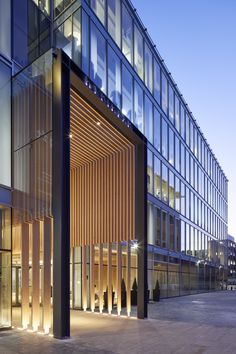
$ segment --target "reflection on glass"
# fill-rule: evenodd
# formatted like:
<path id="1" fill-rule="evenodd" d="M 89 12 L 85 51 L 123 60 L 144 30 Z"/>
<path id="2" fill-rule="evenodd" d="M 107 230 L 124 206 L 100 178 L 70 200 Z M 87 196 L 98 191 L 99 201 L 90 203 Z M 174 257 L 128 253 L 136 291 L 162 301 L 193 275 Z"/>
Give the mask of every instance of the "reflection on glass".
<path id="1" fill-rule="evenodd" d="M 161 73 L 162 83 L 162 108 L 163 110 L 167 115 L 168 111 L 168 90 L 167 79 L 163 72 Z"/>
<path id="2" fill-rule="evenodd" d="M 175 207 L 176 211 L 180 212 L 180 182 L 179 178 L 175 176 Z"/>
<path id="3" fill-rule="evenodd" d="M 91 55 L 90 68 L 90 72 L 91 78 L 98 87 L 104 92 L 106 92 L 106 45 L 105 40 L 99 31 L 93 23 L 91 21 L 91 38 L 90 49 Z"/>
<path id="4" fill-rule="evenodd" d="M 174 165 L 174 133 L 172 129 L 170 127 L 169 130 L 169 163 L 172 165 Z"/>
<path id="5" fill-rule="evenodd" d="M 179 100 L 177 96 L 175 96 L 175 126 L 178 131 L 180 131 L 180 105 Z"/>
<path id="6" fill-rule="evenodd" d="M 137 128 L 142 132 L 143 132 L 143 111 L 144 107 L 143 100 L 143 91 L 136 81 L 135 80 L 134 91 L 134 123 Z"/>
<path id="7" fill-rule="evenodd" d="M 162 165 L 162 200 L 166 203 L 168 203 L 168 171 L 167 167 L 163 164 Z"/>
<path id="8" fill-rule="evenodd" d="M 178 137 L 176 135 L 175 138 L 175 167 L 178 172 L 180 171 L 180 141 Z"/>
<path id="9" fill-rule="evenodd" d="M 183 106 L 181 104 L 181 135 L 185 140 L 185 111 Z"/>
<path id="10" fill-rule="evenodd" d="M 129 71 L 128 71 L 124 65 L 122 65 L 122 112 L 128 119 L 132 121 L 133 117 L 133 78 Z"/>
<path id="11" fill-rule="evenodd" d="M 72 52 L 72 58 L 75 63 L 79 66 L 81 66 L 81 11 L 80 9 L 74 13 L 73 16 L 73 33 Z"/>
<path id="12" fill-rule="evenodd" d="M 140 32 L 136 26 L 134 28 L 134 68 L 140 77 L 142 80 L 143 78 L 143 38 Z"/>
<path id="13" fill-rule="evenodd" d="M 120 108 L 121 104 L 121 64 L 119 59 L 113 50 L 108 45 L 108 96 L 113 103 L 119 108 Z"/>
<path id="14" fill-rule="evenodd" d="M 147 156 L 147 189 L 149 193 L 153 194 L 153 153 L 149 150 L 148 149 Z"/>
<path id="15" fill-rule="evenodd" d="M 0 52 L 4 54 L 10 58 L 11 54 L 11 2 L 9 1 L 0 0 Z"/>
<path id="16" fill-rule="evenodd" d="M 124 4 L 122 4 L 122 50 L 123 53 L 129 62 L 132 63 L 132 56 L 133 46 L 132 48 L 133 42 L 133 34 L 132 36 L 133 30 L 133 26 L 132 19 L 127 10 Z"/>
<path id="17" fill-rule="evenodd" d="M 175 194 L 174 179 L 174 175 L 170 170 L 169 173 L 169 206 L 173 208 L 174 208 L 175 204 Z"/>
<path id="18" fill-rule="evenodd" d="M 109 34 L 110 34 L 113 39 L 117 44 L 120 48 L 120 28 L 121 24 L 120 11 L 120 0 L 107 0 L 107 9 L 108 13 L 107 18 L 107 25 Z"/>
<path id="19" fill-rule="evenodd" d="M 172 88 L 169 84 L 169 118 L 172 123 L 173 125 L 174 123 L 174 93 Z"/>
<path id="20" fill-rule="evenodd" d="M 161 85 L 160 84 L 161 80 L 160 73 L 160 67 L 156 60 L 154 60 L 154 92 L 154 96 L 157 102 L 160 104 L 161 88 L 160 90 Z"/>
<path id="21" fill-rule="evenodd" d="M 162 118 L 162 153 L 163 157 L 168 158 L 168 132 L 167 127 L 168 129 L 166 121 Z"/>
<path id="22" fill-rule="evenodd" d="M 71 58 L 72 58 L 72 20 L 70 16 L 59 28 L 58 28 L 55 34 L 56 42 L 56 47 L 58 48 L 62 48 L 67 55 Z"/>
<path id="23" fill-rule="evenodd" d="M 104 26 L 105 22 L 105 0 L 91 0 L 90 5 L 93 10 L 99 19 L 102 23 Z"/>
<path id="24" fill-rule="evenodd" d="M 10 250 L 11 248 L 11 209 L 9 208 L 4 207 L 0 206 L 0 249 Z"/>
<path id="25" fill-rule="evenodd" d="M 154 146 L 160 153 L 161 149 L 161 117 L 159 111 L 154 107 Z"/>
<path id="26" fill-rule="evenodd" d="M 89 75 L 89 61 L 90 63 L 89 56 L 89 47 L 90 49 L 89 42 L 89 20 L 88 16 L 85 11 L 82 10 L 82 69 L 85 74 Z"/>
<path id="27" fill-rule="evenodd" d="M 163 211 L 162 214 L 162 247 L 165 248 L 167 247 L 167 216 L 166 212 Z"/>
<path id="28" fill-rule="evenodd" d="M 0 327 L 10 327 L 11 325 L 11 252 L 3 251 L 0 250 Z"/>
<path id="29" fill-rule="evenodd" d="M 145 94 L 145 135 L 149 142 L 152 143 L 153 143 L 153 107 L 151 102 Z"/>
<path id="30" fill-rule="evenodd" d="M 161 163 L 159 159 L 155 156 L 154 157 L 154 196 L 160 199 L 161 199 Z"/>
<path id="31" fill-rule="evenodd" d="M 153 68 L 152 59 L 152 54 L 149 48 L 145 42 L 145 83 L 149 90 L 152 92 L 153 88 L 153 73 L 152 66 Z"/>
<path id="32" fill-rule="evenodd" d="M 170 233 L 169 248 L 172 250 L 174 250 L 175 245 L 175 241 L 174 236 L 175 235 L 174 228 L 174 218 L 171 214 L 169 217 L 170 223 Z"/>

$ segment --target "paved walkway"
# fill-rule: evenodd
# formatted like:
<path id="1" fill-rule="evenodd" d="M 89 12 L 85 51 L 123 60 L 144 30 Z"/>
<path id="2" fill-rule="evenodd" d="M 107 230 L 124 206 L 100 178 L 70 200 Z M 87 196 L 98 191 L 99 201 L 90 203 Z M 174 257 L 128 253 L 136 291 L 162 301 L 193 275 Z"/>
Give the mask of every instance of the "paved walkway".
<path id="1" fill-rule="evenodd" d="M 220 292 L 214 293 L 188 296 L 179 298 L 164 300 L 157 304 L 149 304 L 150 319 L 146 320 L 126 319 L 103 315 L 99 315 L 72 311 L 71 322 L 72 322 L 71 339 L 62 341 L 46 336 L 15 330 L 0 332 L 0 354 L 37 354 L 98 353 L 116 354 L 120 353 L 165 354 L 231 354 L 236 353 L 236 292 Z"/>

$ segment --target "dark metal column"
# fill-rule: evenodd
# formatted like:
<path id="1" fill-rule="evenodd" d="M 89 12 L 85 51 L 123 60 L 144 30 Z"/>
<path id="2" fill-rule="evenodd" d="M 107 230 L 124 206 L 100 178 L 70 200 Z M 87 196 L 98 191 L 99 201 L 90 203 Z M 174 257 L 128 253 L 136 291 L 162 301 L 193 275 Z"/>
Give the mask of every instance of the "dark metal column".
<path id="1" fill-rule="evenodd" d="M 135 207 L 136 212 L 135 213 L 135 222 L 136 236 L 138 240 L 138 293 L 137 316 L 139 319 L 143 319 L 147 317 L 148 290 L 147 279 L 147 149 L 145 143 L 136 145 L 136 161 L 135 165 L 136 173 L 135 198 L 136 198 Z"/>
<path id="2" fill-rule="evenodd" d="M 70 270 L 69 266 L 70 258 L 70 144 L 69 140 L 70 118 L 70 73 L 68 57 L 64 55 L 61 51 L 57 51 L 54 55 L 53 70 L 53 97 L 52 130 L 52 207 L 54 224 L 53 229 L 53 331 L 54 337 L 61 339 L 70 336 Z"/>

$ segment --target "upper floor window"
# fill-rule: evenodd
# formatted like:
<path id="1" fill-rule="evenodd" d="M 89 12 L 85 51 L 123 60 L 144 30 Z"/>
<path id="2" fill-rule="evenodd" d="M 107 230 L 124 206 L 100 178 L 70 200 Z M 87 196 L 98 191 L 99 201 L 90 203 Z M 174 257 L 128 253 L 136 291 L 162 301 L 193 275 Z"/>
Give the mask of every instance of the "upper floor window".
<path id="1" fill-rule="evenodd" d="M 169 84 L 169 118 L 172 123 L 173 125 L 174 123 L 174 93 L 172 88 Z"/>
<path id="2" fill-rule="evenodd" d="M 91 7 L 99 19 L 102 23 L 104 26 L 105 22 L 105 0 L 91 0 Z"/>
<path id="3" fill-rule="evenodd" d="M 143 110 L 144 106 L 143 101 L 143 91 L 137 82 L 135 80 L 134 91 L 134 123 L 138 129 L 142 132 L 143 132 Z"/>
<path id="4" fill-rule="evenodd" d="M 122 65 L 122 113 L 128 118 L 132 121 L 133 117 L 133 78 L 129 71 L 128 71 L 124 65 Z"/>
<path id="5" fill-rule="evenodd" d="M 156 60 L 154 60 L 154 89 L 153 94 L 154 92 L 154 97 L 159 104 L 160 104 L 161 89 L 160 88 L 161 86 L 160 81 L 161 83 L 160 67 Z"/>
<path id="6" fill-rule="evenodd" d="M 90 51 L 91 55 L 90 72 L 91 78 L 100 89 L 104 92 L 106 92 L 106 44 L 105 40 L 99 31 L 93 23 L 92 21 L 91 23 L 91 32 Z"/>
<path id="7" fill-rule="evenodd" d="M 121 34 L 120 36 L 121 28 L 121 24 L 120 5 L 120 0 L 107 0 L 107 21 L 108 31 L 111 36 L 113 39 L 117 44 L 120 48 L 120 44 Z"/>
<path id="8" fill-rule="evenodd" d="M 133 24 L 131 16 L 130 16 L 128 11 L 124 5 L 122 7 L 122 51 L 125 56 L 130 63 L 132 63 L 133 59 Z"/>
<path id="9" fill-rule="evenodd" d="M 167 79 L 164 73 L 162 71 L 161 79 L 162 77 L 162 108 L 163 110 L 167 115 L 168 111 L 168 90 Z"/>
<path id="10" fill-rule="evenodd" d="M 153 78 L 152 61 L 152 55 L 151 51 L 145 42 L 145 83 L 149 90 L 152 92 L 153 86 Z"/>
<path id="11" fill-rule="evenodd" d="M 120 60 L 110 46 L 108 46 L 108 96 L 111 101 L 119 108 L 120 108 L 121 104 L 121 65 Z"/>
<path id="12" fill-rule="evenodd" d="M 134 28 L 134 68 L 140 77 L 142 80 L 143 78 L 143 38 L 140 32 L 136 26 Z"/>

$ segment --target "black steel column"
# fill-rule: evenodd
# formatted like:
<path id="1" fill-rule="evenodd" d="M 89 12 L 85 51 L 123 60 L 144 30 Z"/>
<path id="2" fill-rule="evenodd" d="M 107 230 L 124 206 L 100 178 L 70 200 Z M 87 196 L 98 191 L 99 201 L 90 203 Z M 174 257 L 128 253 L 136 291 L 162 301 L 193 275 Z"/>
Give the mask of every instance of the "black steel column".
<path id="1" fill-rule="evenodd" d="M 53 229 L 53 331 L 54 337 L 61 339 L 70 336 L 70 255 L 70 144 L 69 140 L 70 118 L 70 73 L 68 57 L 58 50 L 54 55 L 53 68 L 53 102 L 52 125 L 52 208 L 54 224 Z"/>
<path id="2" fill-rule="evenodd" d="M 139 319 L 143 319 L 147 317 L 148 290 L 147 279 L 147 150 L 145 142 L 136 146 L 136 161 L 135 165 L 136 173 L 135 196 L 136 200 L 135 205 L 135 216 L 136 236 L 138 240 L 138 295 L 137 312 L 137 316 Z"/>

